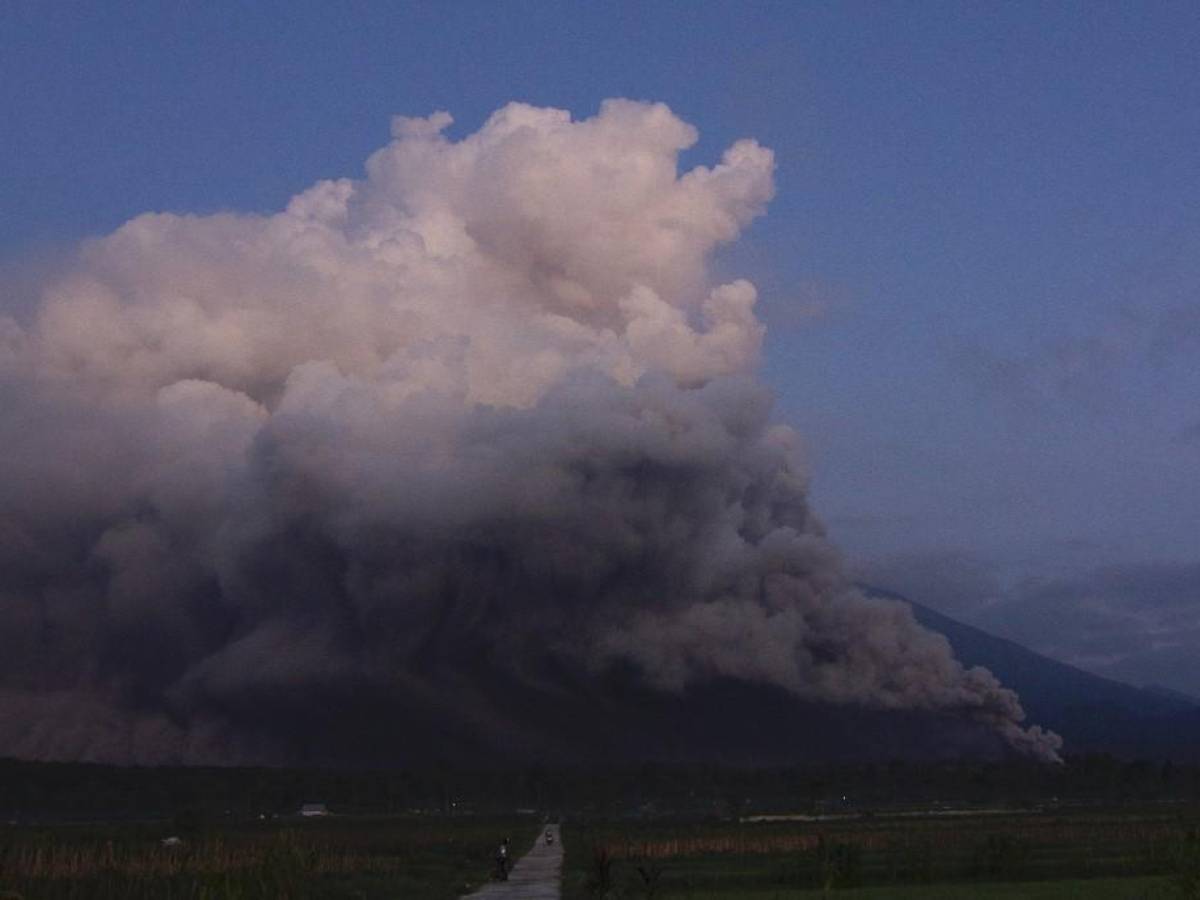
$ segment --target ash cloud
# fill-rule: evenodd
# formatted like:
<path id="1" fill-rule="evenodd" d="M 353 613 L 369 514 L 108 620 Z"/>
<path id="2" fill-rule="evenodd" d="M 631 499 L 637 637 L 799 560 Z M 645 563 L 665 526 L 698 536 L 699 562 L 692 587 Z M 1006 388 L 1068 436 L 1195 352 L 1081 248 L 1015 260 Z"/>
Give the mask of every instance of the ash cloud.
<path id="1" fill-rule="evenodd" d="M 862 567 L 859 574 L 868 583 L 885 584 L 912 599 L 1036 651 L 1103 676 L 1133 684 L 1163 686 L 1187 695 L 1200 695 L 1200 623 L 1195 615 L 1200 597 L 1200 564 L 1193 560 L 1122 561 L 1096 565 L 1096 558 L 1118 556 L 1110 547 L 1079 542 L 1077 559 L 1071 560 L 1071 544 L 1056 547 L 1047 573 L 1013 579 L 999 563 L 958 551 L 930 552 L 879 560 Z"/>
<path id="2" fill-rule="evenodd" d="M 394 121 L 392 141 L 368 160 L 365 179 L 319 182 L 274 216 L 147 214 L 82 247 L 77 262 L 45 283 L 34 312 L 0 322 L 0 641 L 0 754 L 125 762 L 294 762 L 298 735 L 322 725 L 320 709 L 373 709 L 371 729 L 396 739 L 442 712 L 474 736 L 506 729 L 479 699 L 470 673 L 553 689 L 552 672 L 630 670 L 651 689 L 678 693 L 720 677 L 769 685 L 808 700 L 942 714 L 984 724 L 1020 750 L 1053 759 L 1058 737 L 1023 725 L 1019 700 L 984 670 L 960 667 L 944 640 L 918 626 L 905 605 L 866 598 L 852 587 L 809 504 L 794 434 L 770 419 L 770 394 L 753 376 L 762 334 L 751 283 L 710 284 L 706 259 L 763 211 L 773 192 L 773 154 L 752 141 L 737 141 L 715 166 L 678 173 L 677 156 L 697 134 L 662 105 L 609 100 L 592 119 L 512 103 L 459 142 L 447 139 L 448 114 Z"/>

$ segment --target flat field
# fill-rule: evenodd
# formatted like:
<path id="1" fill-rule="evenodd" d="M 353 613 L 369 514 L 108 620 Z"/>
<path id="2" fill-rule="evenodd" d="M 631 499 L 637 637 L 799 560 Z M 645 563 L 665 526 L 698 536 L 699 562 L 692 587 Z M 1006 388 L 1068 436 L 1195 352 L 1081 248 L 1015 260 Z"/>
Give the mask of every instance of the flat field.
<path id="1" fill-rule="evenodd" d="M 1097 879 L 1069 879 L 1039 882 L 988 883 L 957 883 L 937 885 L 894 885 L 826 891 L 820 889 L 801 890 L 695 892 L 685 895 L 693 900 L 812 900 L 831 896 L 841 900 L 1180 900 L 1181 895 L 1169 879 L 1162 877 L 1130 877 Z"/>
<path id="2" fill-rule="evenodd" d="M 1200 898 L 1200 842 L 1195 835 L 1200 809 L 1178 807 L 966 812 L 958 815 L 867 816 L 819 821 L 677 823 L 575 823 L 564 828 L 566 855 L 564 898 L 688 898 L 692 900 L 769 900 L 828 895 L 849 898 L 1160 898 Z"/>
<path id="3" fill-rule="evenodd" d="M 365 900 L 405 898 L 432 900 L 452 899 L 489 878 L 495 845 L 507 835 L 521 852 L 533 842 L 539 825 L 532 819 L 486 819 L 371 816 L 201 826 L 182 836 L 182 843 L 164 847 L 162 839 L 179 832 L 168 824 L 6 826 L 0 829 L 0 897 L 4 900 L 277 900 Z"/>

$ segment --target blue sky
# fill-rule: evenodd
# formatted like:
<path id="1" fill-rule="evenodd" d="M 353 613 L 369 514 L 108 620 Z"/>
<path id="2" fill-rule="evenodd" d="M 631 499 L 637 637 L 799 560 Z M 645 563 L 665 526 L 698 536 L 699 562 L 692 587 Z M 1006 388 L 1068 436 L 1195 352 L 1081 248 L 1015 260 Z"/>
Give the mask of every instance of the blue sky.
<path id="1" fill-rule="evenodd" d="M 777 196 L 767 215 L 716 261 L 721 272 L 757 282 L 769 331 L 763 374 L 778 393 L 777 415 L 805 435 L 816 503 L 852 562 L 867 576 L 1097 671 L 1199 692 L 1200 604 L 1200 35 L 1200 8 L 1193 3 L 911 4 L 190 3 L 8 3 L 0 41 L 0 302 L 19 311 L 42 266 L 82 237 L 105 233 L 141 211 L 274 210 L 319 178 L 361 175 L 363 159 L 387 140 L 389 117 L 450 110 L 453 136 L 473 132 L 490 112 L 514 98 L 590 116 L 606 96 L 661 100 L 702 132 L 683 164 L 711 162 L 733 139 L 752 135 L 777 153 Z"/>

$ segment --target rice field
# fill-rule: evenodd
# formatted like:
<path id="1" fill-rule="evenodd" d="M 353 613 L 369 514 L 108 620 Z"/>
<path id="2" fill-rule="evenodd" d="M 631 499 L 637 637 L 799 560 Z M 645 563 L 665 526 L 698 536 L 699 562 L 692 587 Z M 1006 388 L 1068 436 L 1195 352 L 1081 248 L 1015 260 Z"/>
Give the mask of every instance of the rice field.
<path id="1" fill-rule="evenodd" d="M 1172 808 L 966 814 L 961 816 L 865 816 L 836 821 L 713 822 L 700 824 L 624 823 L 577 823 L 564 831 L 568 858 L 564 886 L 568 900 L 605 897 L 700 898 L 704 900 L 816 896 L 826 893 L 851 896 L 1058 896 L 1034 885 L 1056 884 L 1067 897 L 1076 883 L 1084 896 L 1155 896 L 1200 898 L 1200 810 Z"/>
<path id="2" fill-rule="evenodd" d="M 7 900 L 237 900 L 318 900 L 325 898 L 453 898 L 489 878 L 493 850 L 501 837 L 509 834 L 517 845 L 533 840 L 537 825 L 529 820 L 442 820 L 359 817 L 324 821 L 229 825 L 179 837 L 167 825 L 69 826 L 0 829 L 0 898 Z"/>

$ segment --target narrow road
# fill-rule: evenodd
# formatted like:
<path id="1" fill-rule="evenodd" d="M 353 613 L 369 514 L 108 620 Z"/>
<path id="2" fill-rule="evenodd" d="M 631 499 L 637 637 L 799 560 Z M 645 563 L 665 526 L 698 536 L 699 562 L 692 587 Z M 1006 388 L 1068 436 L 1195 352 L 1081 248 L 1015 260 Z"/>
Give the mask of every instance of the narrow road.
<path id="1" fill-rule="evenodd" d="M 508 881 L 494 881 L 466 896 L 462 900 L 560 900 L 560 886 L 563 854 L 558 824 L 548 826 L 554 842 L 546 845 L 543 829 L 531 850 L 518 861 L 512 869 Z"/>

